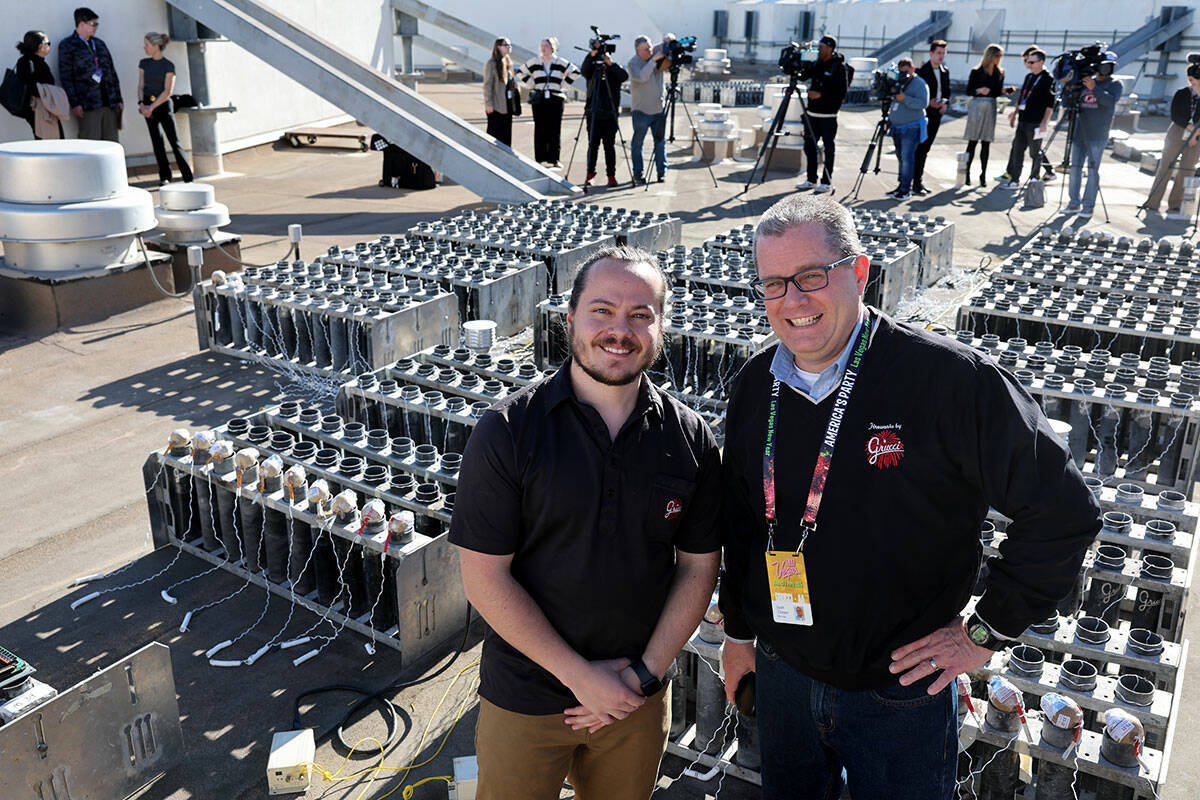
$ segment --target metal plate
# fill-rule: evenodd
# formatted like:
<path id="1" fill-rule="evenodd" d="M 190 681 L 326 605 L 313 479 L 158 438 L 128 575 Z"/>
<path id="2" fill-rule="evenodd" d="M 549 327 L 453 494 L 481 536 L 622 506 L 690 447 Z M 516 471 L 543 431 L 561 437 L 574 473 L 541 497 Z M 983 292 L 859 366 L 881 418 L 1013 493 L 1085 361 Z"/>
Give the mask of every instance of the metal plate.
<path id="1" fill-rule="evenodd" d="M 13 798 L 95 800 L 125 797 L 166 771 L 182 755 L 182 736 L 169 648 L 155 641 L 0 729 L 0 753 L 4 753 L 4 796 Z"/>

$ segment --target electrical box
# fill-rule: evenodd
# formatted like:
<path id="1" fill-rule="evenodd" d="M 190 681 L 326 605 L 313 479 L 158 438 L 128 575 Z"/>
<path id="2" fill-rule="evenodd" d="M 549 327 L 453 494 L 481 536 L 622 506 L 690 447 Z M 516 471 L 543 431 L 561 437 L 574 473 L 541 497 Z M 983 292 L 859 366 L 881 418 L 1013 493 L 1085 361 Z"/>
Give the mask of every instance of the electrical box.
<path id="1" fill-rule="evenodd" d="M 270 795 L 301 793 L 307 791 L 311 782 L 312 764 L 315 757 L 315 739 L 312 729 L 277 732 L 273 737 L 267 769 L 267 780 Z"/>
<path id="2" fill-rule="evenodd" d="M 0 724 L 7 724 L 29 711 L 57 696 L 57 691 L 48 685 L 33 678 L 27 678 L 27 684 L 22 693 L 0 705 Z"/>
<path id="3" fill-rule="evenodd" d="M 475 756 L 453 758 L 453 782 L 450 787 L 448 800 L 475 800 L 478 782 L 478 764 Z"/>

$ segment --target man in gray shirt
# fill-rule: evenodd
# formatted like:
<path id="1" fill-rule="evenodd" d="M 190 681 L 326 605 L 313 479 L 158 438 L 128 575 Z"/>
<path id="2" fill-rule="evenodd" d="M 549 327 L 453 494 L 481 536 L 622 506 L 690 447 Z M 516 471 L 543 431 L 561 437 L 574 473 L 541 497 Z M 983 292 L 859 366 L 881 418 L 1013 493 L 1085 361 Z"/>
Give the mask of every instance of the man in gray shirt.
<path id="1" fill-rule="evenodd" d="M 645 182 L 643 167 L 643 142 L 648 129 L 652 133 L 658 182 L 664 182 L 667 169 L 665 150 L 665 124 L 666 120 L 663 101 L 664 83 L 663 73 L 670 68 L 670 60 L 663 54 L 661 45 L 652 47 L 648 36 L 640 35 L 635 40 L 635 54 L 628 63 L 627 70 L 630 76 L 630 84 L 633 132 L 631 144 L 635 186 Z"/>
<path id="2" fill-rule="evenodd" d="M 1079 79 L 1078 108 L 1070 156 L 1069 187 L 1069 205 L 1061 212 L 1068 215 L 1077 214 L 1080 221 L 1086 220 L 1092 216 L 1099 187 L 1098 167 L 1107 143 L 1116 105 L 1122 93 L 1122 85 L 1110 77 L 1117 60 L 1114 52 L 1108 51 L 1104 53 L 1099 73 Z M 1081 200 L 1082 171 L 1086 159 L 1088 178 Z"/>

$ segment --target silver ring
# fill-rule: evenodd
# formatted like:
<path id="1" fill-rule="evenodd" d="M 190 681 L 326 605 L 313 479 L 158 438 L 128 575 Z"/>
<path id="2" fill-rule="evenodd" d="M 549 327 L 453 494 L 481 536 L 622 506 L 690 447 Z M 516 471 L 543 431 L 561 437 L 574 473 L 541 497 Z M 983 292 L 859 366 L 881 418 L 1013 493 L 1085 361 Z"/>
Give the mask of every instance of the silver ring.
<path id="1" fill-rule="evenodd" d="M 935 671 L 939 669 L 939 668 L 934 658 L 930 658 L 928 662 Z"/>

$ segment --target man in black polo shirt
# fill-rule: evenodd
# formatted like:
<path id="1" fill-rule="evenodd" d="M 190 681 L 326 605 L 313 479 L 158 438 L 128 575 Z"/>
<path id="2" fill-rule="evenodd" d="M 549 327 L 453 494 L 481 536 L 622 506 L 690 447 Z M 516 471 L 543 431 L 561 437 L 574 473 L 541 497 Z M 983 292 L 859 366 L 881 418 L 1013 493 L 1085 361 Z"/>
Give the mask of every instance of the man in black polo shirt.
<path id="1" fill-rule="evenodd" d="M 1024 59 L 1029 71 L 1020 90 L 1016 95 L 1016 107 L 1009 113 L 1010 127 L 1016 128 L 1006 172 L 998 178 L 1001 188 L 1019 188 L 1025 153 L 1027 149 L 1032 160 L 1031 177 L 1037 178 L 1042 162 L 1042 145 L 1047 132 L 1047 126 L 1053 111 L 1055 97 L 1053 76 L 1045 69 L 1045 52 L 1037 48 L 1027 49 Z M 1047 177 L 1053 177 L 1053 172 L 1048 170 Z"/>
<path id="2" fill-rule="evenodd" d="M 924 184 L 924 172 L 927 156 L 937 135 L 943 117 L 948 108 L 951 92 L 949 70 L 944 64 L 947 48 L 947 41 L 938 39 L 931 42 L 928 60 L 916 70 L 916 74 L 926 82 L 929 90 L 929 102 L 926 109 L 927 127 L 927 138 L 918 145 L 915 155 L 912 194 L 920 196 L 928 195 L 929 191 Z"/>
<path id="3" fill-rule="evenodd" d="M 669 727 L 669 688 L 663 688 L 664 676 L 709 605 L 718 567 L 719 455 L 712 433 L 702 419 L 653 385 L 644 374 L 661 352 L 665 280 L 652 255 L 629 247 L 602 251 L 579 271 L 572 292 L 567 316 L 572 356 L 555 375 L 497 403 L 479 421 L 464 453 L 450 538 L 459 547 L 466 595 L 490 626 L 483 649 L 476 745 L 480 773 L 479 800 L 556 800 L 568 774 L 579 800 L 648 797 L 653 790 Z"/>
<path id="4" fill-rule="evenodd" d="M 869 269 L 849 211 L 829 200 L 793 195 L 767 210 L 756 230 L 757 291 L 780 343 L 756 355 L 737 377 L 728 403 L 725 447 L 725 572 L 719 596 L 725 618 L 724 675 L 729 696 L 747 672 L 755 669 L 764 800 L 824 800 L 841 796 L 843 767 L 852 797 L 897 800 L 951 800 L 957 767 L 956 674 L 977 668 L 1029 625 L 1050 615 L 1075 582 L 1085 550 L 1100 527 L 1098 506 L 1066 449 L 1028 393 L 981 351 L 897 322 L 861 303 Z M 978 531 L 990 505 L 1012 519 L 973 615 L 963 620 L 982 554 Z"/>

